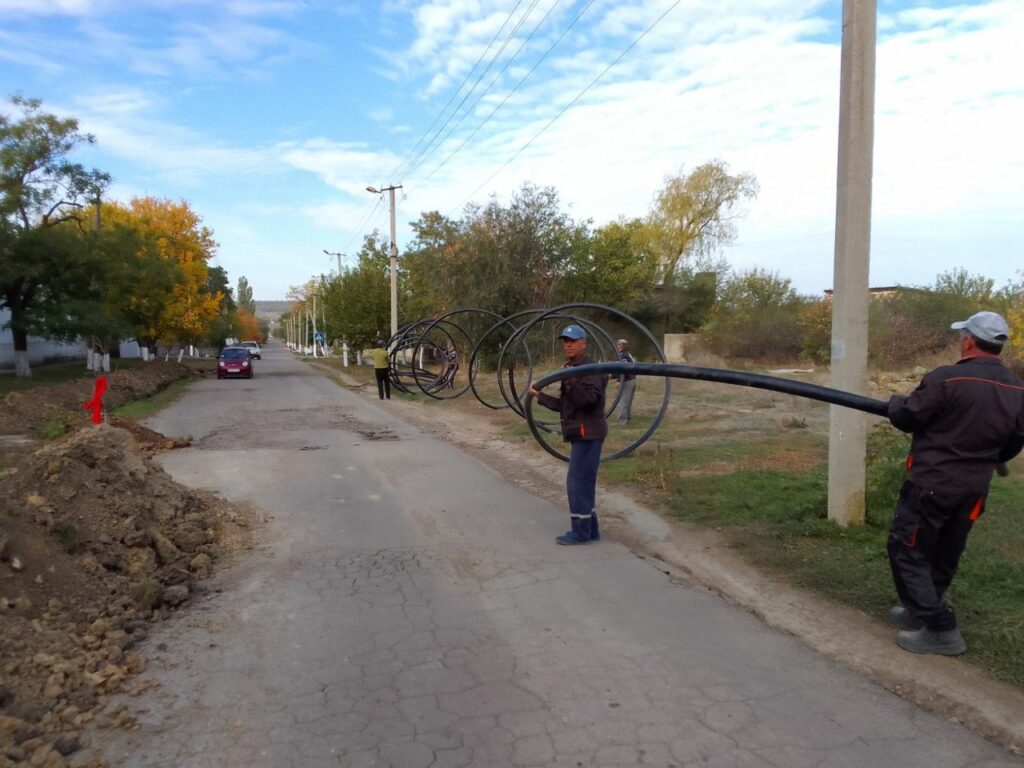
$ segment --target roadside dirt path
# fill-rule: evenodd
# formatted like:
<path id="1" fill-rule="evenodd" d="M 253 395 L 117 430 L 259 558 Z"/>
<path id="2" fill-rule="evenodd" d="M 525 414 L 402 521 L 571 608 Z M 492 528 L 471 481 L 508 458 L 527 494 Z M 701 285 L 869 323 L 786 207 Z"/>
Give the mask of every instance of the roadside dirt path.
<path id="1" fill-rule="evenodd" d="M 667 573 L 711 589 L 734 604 L 747 609 L 769 625 L 797 637 L 823 655 L 866 676 L 926 710 L 969 727 L 1020 754 L 1024 754 L 1024 692 L 993 679 L 981 671 L 956 659 L 910 655 L 894 646 L 892 629 L 858 611 L 833 603 L 766 576 L 732 553 L 726 541 L 714 531 L 691 526 L 660 515 L 642 505 L 642 488 L 632 495 L 599 487 L 598 501 L 603 532 L 628 546 L 639 557 L 661 561 Z M 564 503 L 564 466 L 544 452 L 530 439 L 498 439 L 502 431 L 494 412 L 481 405 L 455 408 L 445 403 L 425 405 L 393 398 L 387 407 L 419 428 L 459 446 L 496 470 L 514 484 L 555 503 Z M 315 365 L 344 386 L 361 390 L 368 397 L 377 397 L 374 389 L 334 369 Z"/>

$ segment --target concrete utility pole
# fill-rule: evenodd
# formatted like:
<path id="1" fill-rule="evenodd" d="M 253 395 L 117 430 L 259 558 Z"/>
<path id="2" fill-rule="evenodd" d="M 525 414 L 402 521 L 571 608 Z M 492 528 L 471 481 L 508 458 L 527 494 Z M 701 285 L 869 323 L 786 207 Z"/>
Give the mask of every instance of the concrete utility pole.
<path id="1" fill-rule="evenodd" d="M 398 253 L 396 241 L 396 213 L 395 190 L 401 189 L 403 185 L 392 185 L 379 189 L 369 186 L 365 189 L 374 194 L 381 194 L 385 191 L 389 191 L 390 207 L 390 264 L 391 334 L 393 338 L 397 333 L 398 327 L 397 282 L 397 257 Z"/>
<path id="2" fill-rule="evenodd" d="M 337 273 L 340 277 L 342 273 L 342 252 L 331 252 L 325 249 L 322 249 L 324 254 L 331 256 L 335 256 L 337 259 Z"/>
<path id="3" fill-rule="evenodd" d="M 831 381 L 833 387 L 864 394 L 867 381 L 867 356 L 872 175 L 876 21 L 876 0 L 844 0 L 841 69 L 834 280 L 832 316 Z M 843 526 L 863 524 L 865 515 L 865 468 L 867 421 L 860 412 L 831 405 L 830 412 L 828 518 Z"/>

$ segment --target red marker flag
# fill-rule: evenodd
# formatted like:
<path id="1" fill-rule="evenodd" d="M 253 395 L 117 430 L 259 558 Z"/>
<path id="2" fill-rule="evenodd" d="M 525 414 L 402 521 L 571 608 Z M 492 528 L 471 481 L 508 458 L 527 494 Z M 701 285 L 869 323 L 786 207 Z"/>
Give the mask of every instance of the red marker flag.
<path id="1" fill-rule="evenodd" d="M 93 398 L 83 405 L 83 410 L 92 410 L 92 423 L 99 424 L 102 422 L 102 398 L 108 387 L 108 378 L 102 375 L 97 377 L 95 381 Z"/>

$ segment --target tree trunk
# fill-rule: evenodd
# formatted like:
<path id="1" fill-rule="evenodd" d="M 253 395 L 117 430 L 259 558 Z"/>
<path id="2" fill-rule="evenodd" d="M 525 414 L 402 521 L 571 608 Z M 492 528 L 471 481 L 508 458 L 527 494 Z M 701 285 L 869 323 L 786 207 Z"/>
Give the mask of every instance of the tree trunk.
<path id="1" fill-rule="evenodd" d="M 28 353 L 28 336 L 27 331 L 20 327 L 19 316 L 20 310 L 16 314 L 12 307 L 11 329 L 14 345 L 15 371 L 17 377 L 31 377 L 31 372 Z"/>

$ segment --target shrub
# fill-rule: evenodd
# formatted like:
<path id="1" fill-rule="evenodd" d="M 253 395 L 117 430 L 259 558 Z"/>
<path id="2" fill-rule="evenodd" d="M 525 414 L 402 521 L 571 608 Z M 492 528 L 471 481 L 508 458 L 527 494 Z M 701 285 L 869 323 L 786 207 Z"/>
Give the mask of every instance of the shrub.
<path id="1" fill-rule="evenodd" d="M 81 543 L 79 531 L 75 525 L 71 522 L 62 520 L 55 523 L 50 532 L 64 551 L 70 554 L 77 550 Z"/>
<path id="2" fill-rule="evenodd" d="M 808 300 L 798 295 L 788 279 L 764 270 L 753 269 L 749 271 L 731 274 L 724 283 L 719 298 L 703 331 L 704 342 L 710 350 L 723 356 L 768 359 L 792 359 L 800 355 L 803 347 L 804 333 L 800 322 L 802 311 Z"/>

